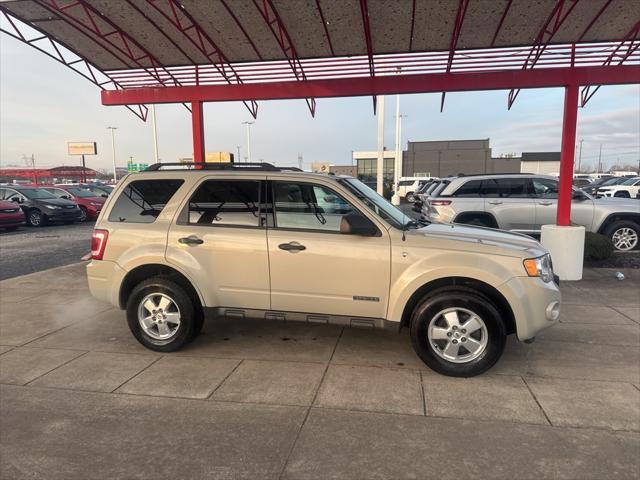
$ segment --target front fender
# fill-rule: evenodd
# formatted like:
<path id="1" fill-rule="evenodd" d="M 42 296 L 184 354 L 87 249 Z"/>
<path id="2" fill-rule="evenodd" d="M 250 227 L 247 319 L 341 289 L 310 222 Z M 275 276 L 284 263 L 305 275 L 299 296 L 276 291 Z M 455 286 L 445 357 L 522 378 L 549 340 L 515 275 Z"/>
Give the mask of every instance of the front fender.
<path id="1" fill-rule="evenodd" d="M 455 277 L 461 277 L 480 281 L 497 288 L 516 275 L 514 268 L 519 262 L 518 258 L 493 255 L 480 255 L 476 252 L 470 253 L 457 251 L 441 253 L 417 260 L 411 260 L 409 255 L 405 258 L 408 262 L 398 262 L 400 265 L 392 265 L 392 278 L 387 319 L 396 322 L 400 322 L 405 306 L 413 294 L 424 285 L 437 280 Z"/>

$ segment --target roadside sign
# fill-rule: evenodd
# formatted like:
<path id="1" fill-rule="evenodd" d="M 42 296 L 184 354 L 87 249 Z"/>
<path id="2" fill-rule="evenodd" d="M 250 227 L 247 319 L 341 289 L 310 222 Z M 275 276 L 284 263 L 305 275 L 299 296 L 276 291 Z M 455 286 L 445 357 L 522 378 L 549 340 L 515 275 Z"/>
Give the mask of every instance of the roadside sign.
<path id="1" fill-rule="evenodd" d="M 68 155 L 97 155 L 97 142 L 68 142 Z"/>

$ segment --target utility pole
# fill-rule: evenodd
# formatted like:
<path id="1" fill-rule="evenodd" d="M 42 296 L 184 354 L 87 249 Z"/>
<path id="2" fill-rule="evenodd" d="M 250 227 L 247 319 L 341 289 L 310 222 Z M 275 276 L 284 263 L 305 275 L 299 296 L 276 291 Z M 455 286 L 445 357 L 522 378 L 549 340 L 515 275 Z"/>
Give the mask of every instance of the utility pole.
<path id="1" fill-rule="evenodd" d="M 384 95 L 380 95 L 376 97 L 377 105 L 378 124 L 377 133 L 378 136 L 377 141 L 377 170 L 376 181 L 377 179 L 376 188 L 378 194 L 383 195 L 383 186 L 384 164 Z"/>
<path id="2" fill-rule="evenodd" d="M 115 134 L 114 136 L 115 130 L 119 127 L 114 127 L 110 126 L 106 129 L 111 130 L 112 150 L 113 173 L 113 180 L 115 185 L 117 182 L 116 159 L 115 144 Z"/>
<path id="3" fill-rule="evenodd" d="M 579 144 L 579 148 L 578 165 L 577 172 L 580 172 L 581 166 L 581 161 L 582 149 L 583 139 L 580 139 Z"/>
<path id="4" fill-rule="evenodd" d="M 251 145 L 250 128 L 253 123 L 255 122 L 251 121 L 244 121 L 246 122 L 242 122 L 242 124 L 246 125 L 247 141 L 247 155 L 248 161 L 250 164 L 251 160 Z"/>
<path id="5" fill-rule="evenodd" d="M 158 163 L 158 151 L 157 134 L 156 117 L 155 104 L 151 104 L 152 124 L 153 137 L 154 157 L 154 163 Z"/>
<path id="6" fill-rule="evenodd" d="M 598 169 L 597 173 L 602 173 L 601 159 L 602 157 L 602 144 L 600 144 L 599 154 L 598 163 Z"/>
<path id="7" fill-rule="evenodd" d="M 298 153 L 298 169 L 299 167 L 302 171 L 303 157 L 301 153 Z"/>
<path id="8" fill-rule="evenodd" d="M 400 144 L 400 96 L 398 93 L 396 96 L 396 120 L 395 133 L 396 137 L 395 142 L 394 169 L 393 184 L 392 205 L 400 205 L 400 198 L 397 192 L 400 175 L 399 168 Z"/>
<path id="9" fill-rule="evenodd" d="M 241 161 L 240 152 L 240 148 L 242 147 L 238 146 L 237 147 L 237 162 L 240 162 Z"/>

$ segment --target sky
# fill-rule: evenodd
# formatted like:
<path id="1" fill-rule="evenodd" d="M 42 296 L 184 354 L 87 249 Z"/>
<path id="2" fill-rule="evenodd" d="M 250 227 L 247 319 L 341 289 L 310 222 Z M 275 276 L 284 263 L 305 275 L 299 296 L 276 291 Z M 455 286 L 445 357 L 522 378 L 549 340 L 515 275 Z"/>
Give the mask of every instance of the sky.
<path id="1" fill-rule="evenodd" d="M 131 156 L 134 162 L 153 163 L 153 142 L 151 121 L 143 122 L 124 107 L 106 107 L 101 105 L 99 88 L 58 62 L 4 34 L 0 34 L 0 166 L 25 165 L 24 156 L 34 155 L 36 166 L 79 165 L 81 159 L 67 155 L 67 141 L 97 141 L 98 155 L 87 158 L 87 167 L 110 170 L 112 163 L 111 136 L 106 126 L 116 126 L 116 165 L 124 167 Z M 444 113 L 439 112 L 441 94 L 401 95 L 400 101 L 403 118 L 402 143 L 404 150 L 408 141 L 475 139 L 489 138 L 493 156 L 526 151 L 559 151 L 563 108 L 563 88 L 522 90 L 511 110 L 507 110 L 507 91 L 447 93 Z M 371 97 L 317 99 L 316 117 L 312 118 L 304 100 L 260 102 L 258 117 L 251 129 L 252 160 L 270 162 L 281 166 L 297 165 L 299 153 L 306 168 L 313 162 L 326 162 L 338 165 L 351 164 L 352 151 L 377 149 L 377 120 L 373 113 Z M 584 108 L 579 109 L 577 140 L 582 139 L 582 167 L 597 165 L 601 143 L 603 165 L 628 164 L 637 166 L 640 155 L 640 85 L 602 87 Z M 241 146 L 241 157 L 246 156 L 246 129 L 242 122 L 254 120 L 241 102 L 205 103 L 204 110 L 206 151 L 236 151 Z M 159 158 L 166 162 L 192 156 L 190 114 L 183 105 L 158 105 L 156 109 L 158 134 Z M 385 112 L 385 147 L 395 150 L 395 96 L 387 96 Z"/>

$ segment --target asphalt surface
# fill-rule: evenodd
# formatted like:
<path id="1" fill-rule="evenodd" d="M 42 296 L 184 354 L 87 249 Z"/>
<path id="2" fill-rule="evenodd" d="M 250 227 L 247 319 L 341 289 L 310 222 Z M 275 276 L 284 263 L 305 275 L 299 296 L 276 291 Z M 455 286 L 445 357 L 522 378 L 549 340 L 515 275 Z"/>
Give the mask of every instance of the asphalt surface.
<path id="1" fill-rule="evenodd" d="M 14 232 L 8 232 L 0 231 L 0 280 L 11 278 L 77 262 L 90 251 L 90 242 L 92 230 L 94 226 L 93 221 L 80 224 L 64 225 L 54 225 L 35 228 L 25 226 Z"/>

